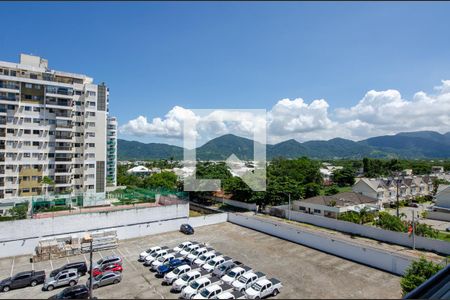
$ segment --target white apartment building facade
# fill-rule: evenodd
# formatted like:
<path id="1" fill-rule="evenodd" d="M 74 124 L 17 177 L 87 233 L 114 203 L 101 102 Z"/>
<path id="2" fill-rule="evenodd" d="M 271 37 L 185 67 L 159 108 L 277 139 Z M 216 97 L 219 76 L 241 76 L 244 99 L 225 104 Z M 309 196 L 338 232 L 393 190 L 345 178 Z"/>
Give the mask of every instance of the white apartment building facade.
<path id="1" fill-rule="evenodd" d="M 107 122 L 109 89 L 103 84 L 94 84 L 93 79 L 85 75 L 62 72 L 49 69 L 47 60 L 34 56 L 21 54 L 19 63 L 13 63 L 0 61 L 0 202 L 20 201 L 22 199 L 49 193 L 87 195 L 91 198 L 105 197 L 107 152 Z M 41 182 L 45 176 L 53 180 L 53 184 L 45 185 Z"/>
<path id="2" fill-rule="evenodd" d="M 107 122 L 107 164 L 106 168 L 107 176 L 107 185 L 115 187 L 117 184 L 117 125 L 118 125 L 116 117 L 108 117 Z"/>

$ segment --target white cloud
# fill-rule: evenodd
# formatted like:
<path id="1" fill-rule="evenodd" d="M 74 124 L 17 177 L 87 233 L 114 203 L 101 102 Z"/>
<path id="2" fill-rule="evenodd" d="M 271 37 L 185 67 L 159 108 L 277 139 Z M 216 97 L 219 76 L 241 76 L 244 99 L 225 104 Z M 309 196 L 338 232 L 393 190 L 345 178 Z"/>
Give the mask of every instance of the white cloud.
<path id="1" fill-rule="evenodd" d="M 369 90 L 357 104 L 348 108 L 338 108 L 331 112 L 327 101 L 323 99 L 315 100 L 308 104 L 301 98 L 279 100 L 267 113 L 267 122 L 259 115 L 250 110 L 245 111 L 214 110 L 201 116 L 195 111 L 176 106 L 166 114 L 164 118 L 154 118 L 150 123 L 144 115 L 131 120 L 119 129 L 122 134 L 144 137 L 154 136 L 168 138 L 180 138 L 182 134 L 182 124 L 184 120 L 193 119 L 197 124 L 197 130 L 188 133 L 204 141 L 223 134 L 229 133 L 252 138 L 254 129 L 259 130 L 267 126 L 267 142 L 274 143 L 293 138 L 300 141 L 328 139 L 338 137 L 360 140 L 373 136 L 387 134 L 392 134 L 403 131 L 433 130 L 443 132 L 450 132 L 450 80 L 444 80 L 441 85 L 434 88 L 435 94 L 428 94 L 422 91 L 415 94 L 411 100 L 404 99 L 399 91 L 393 89 L 382 91 Z"/>

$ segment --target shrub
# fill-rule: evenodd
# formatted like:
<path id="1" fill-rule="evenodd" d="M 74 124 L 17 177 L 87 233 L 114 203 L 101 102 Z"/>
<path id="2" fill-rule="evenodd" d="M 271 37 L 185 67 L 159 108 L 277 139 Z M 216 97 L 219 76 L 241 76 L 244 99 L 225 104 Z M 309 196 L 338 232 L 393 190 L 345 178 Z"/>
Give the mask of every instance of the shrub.
<path id="1" fill-rule="evenodd" d="M 401 280 L 400 284 L 404 295 L 408 293 L 413 290 L 428 279 L 443 267 L 439 265 L 427 260 L 422 256 L 418 261 L 414 261 L 407 269 Z"/>

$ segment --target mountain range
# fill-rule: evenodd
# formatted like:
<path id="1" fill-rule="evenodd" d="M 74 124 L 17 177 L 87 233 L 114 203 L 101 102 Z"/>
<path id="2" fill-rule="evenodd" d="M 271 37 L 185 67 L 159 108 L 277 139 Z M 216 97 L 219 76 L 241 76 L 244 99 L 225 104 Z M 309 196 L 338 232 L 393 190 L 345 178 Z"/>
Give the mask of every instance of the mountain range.
<path id="1" fill-rule="evenodd" d="M 379 136 L 356 142 L 351 140 L 336 138 L 326 141 L 309 141 L 301 143 L 293 139 L 274 144 L 267 144 L 266 148 L 268 160 L 277 157 L 294 158 L 304 156 L 316 159 L 359 159 L 364 157 L 383 158 L 427 159 L 436 158 L 450 158 L 450 132 L 443 134 L 432 131 L 419 131 L 417 132 L 404 132 L 392 135 Z M 196 149 L 198 160 L 226 160 L 232 153 L 242 160 L 252 160 L 253 154 L 253 140 L 229 134 L 211 140 Z M 182 159 L 183 153 L 183 147 L 159 143 L 143 143 L 118 139 L 118 156 L 120 160 L 168 159 L 172 158 L 176 160 Z"/>

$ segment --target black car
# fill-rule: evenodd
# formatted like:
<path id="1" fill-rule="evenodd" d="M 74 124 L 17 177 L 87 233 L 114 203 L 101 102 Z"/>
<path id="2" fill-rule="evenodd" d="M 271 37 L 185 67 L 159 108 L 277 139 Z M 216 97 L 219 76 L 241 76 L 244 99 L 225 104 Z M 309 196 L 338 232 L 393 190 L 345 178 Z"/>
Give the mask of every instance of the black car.
<path id="1" fill-rule="evenodd" d="M 46 275 L 45 276 L 45 271 L 27 271 L 25 272 L 17 273 L 17 274 L 4 280 L 0 281 L 0 291 L 7 292 L 12 289 L 22 288 L 29 286 L 33 286 L 44 283 Z"/>
<path id="2" fill-rule="evenodd" d="M 184 233 L 185 234 L 194 234 L 194 230 L 192 226 L 188 224 L 182 224 L 180 227 L 180 232 Z"/>
<path id="3" fill-rule="evenodd" d="M 49 298 L 50 299 L 88 299 L 89 297 L 89 289 L 84 285 L 75 285 L 77 286 L 69 287 L 54 295 Z"/>
<path id="4" fill-rule="evenodd" d="M 87 266 L 85 262 L 76 262 L 74 263 L 70 263 L 63 266 L 59 268 L 54 270 L 51 272 L 49 277 L 53 277 L 57 275 L 60 272 L 64 270 L 73 269 L 77 269 L 80 276 L 84 276 L 87 272 L 88 270 Z"/>

